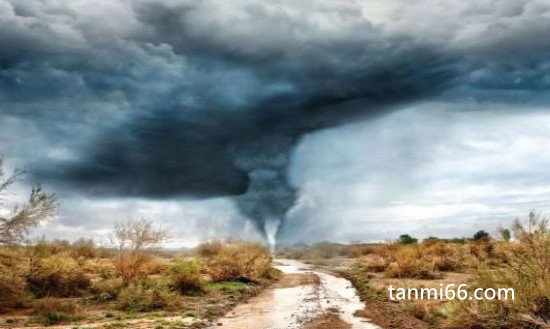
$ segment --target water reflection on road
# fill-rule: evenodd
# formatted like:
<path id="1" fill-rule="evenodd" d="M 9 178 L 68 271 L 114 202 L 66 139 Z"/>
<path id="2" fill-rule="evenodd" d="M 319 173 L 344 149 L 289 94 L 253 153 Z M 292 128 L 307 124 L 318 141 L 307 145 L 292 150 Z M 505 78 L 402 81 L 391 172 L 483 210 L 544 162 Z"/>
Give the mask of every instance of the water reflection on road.
<path id="1" fill-rule="evenodd" d="M 247 303 L 239 305 L 223 318 L 218 320 L 214 327 L 228 329 L 298 329 L 303 327 L 305 323 L 327 312 L 338 313 L 341 319 L 350 324 L 353 329 L 375 329 L 379 328 L 363 318 L 354 316 L 355 311 L 365 308 L 351 284 L 348 280 L 312 269 L 308 265 L 292 260 L 277 260 L 277 268 L 283 272 L 285 276 L 278 285 L 265 291 L 258 296 L 253 298 Z"/>

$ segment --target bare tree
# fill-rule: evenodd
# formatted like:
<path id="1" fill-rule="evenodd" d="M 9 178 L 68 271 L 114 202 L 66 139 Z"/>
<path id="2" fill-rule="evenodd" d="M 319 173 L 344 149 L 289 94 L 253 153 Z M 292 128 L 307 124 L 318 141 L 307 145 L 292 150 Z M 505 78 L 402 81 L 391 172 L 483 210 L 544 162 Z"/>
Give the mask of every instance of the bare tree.
<path id="1" fill-rule="evenodd" d="M 149 249 L 157 247 L 167 239 L 167 233 L 161 229 L 155 227 L 152 221 L 146 219 L 142 219 L 134 222 L 127 222 L 115 225 L 113 237 L 113 242 L 118 252 L 117 258 L 115 260 L 115 266 L 121 276 L 126 284 L 131 282 L 142 274 L 142 269 L 150 257 Z"/>
<path id="2" fill-rule="evenodd" d="M 22 204 L 16 205 L 10 210 L 7 207 L 5 200 L 2 195 L 8 188 L 19 180 L 24 173 L 20 170 L 16 170 L 10 175 L 6 175 L 4 168 L 4 159 L 0 156 L 0 209 L 4 214 L 0 214 L 0 244 L 9 245 L 13 245 L 21 242 L 29 232 L 31 228 L 36 227 L 40 221 L 50 218 L 57 213 L 58 204 L 55 195 L 46 193 L 40 186 L 33 187 L 29 198 L 27 202 Z"/>

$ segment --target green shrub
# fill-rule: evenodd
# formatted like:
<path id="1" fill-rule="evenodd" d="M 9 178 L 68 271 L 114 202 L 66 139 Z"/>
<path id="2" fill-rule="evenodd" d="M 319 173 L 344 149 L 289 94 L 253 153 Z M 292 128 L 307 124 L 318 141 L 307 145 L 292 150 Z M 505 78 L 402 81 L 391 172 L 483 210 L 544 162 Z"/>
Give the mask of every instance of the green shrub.
<path id="1" fill-rule="evenodd" d="M 404 245 L 412 244 L 416 244 L 418 241 L 418 239 L 414 238 L 407 234 L 406 234 L 399 236 L 399 242 Z"/>
<path id="2" fill-rule="evenodd" d="M 134 312 L 143 312 L 166 309 L 177 309 L 180 305 L 180 299 L 177 293 L 170 290 L 169 283 L 159 280 L 149 280 L 129 284 L 128 286 L 122 289 L 118 295 L 116 305 L 119 310 Z"/>
<path id="3" fill-rule="evenodd" d="M 481 231 L 476 232 L 473 237 L 473 240 L 476 241 L 490 240 L 490 234 L 483 230 L 479 230 Z"/>
<path id="4" fill-rule="evenodd" d="M 195 260 L 180 260 L 173 264 L 170 268 L 169 272 L 173 287 L 181 293 L 185 294 L 188 293 L 192 293 L 203 292 L 205 284 L 203 277 L 201 273 L 201 265 L 199 261 Z"/>

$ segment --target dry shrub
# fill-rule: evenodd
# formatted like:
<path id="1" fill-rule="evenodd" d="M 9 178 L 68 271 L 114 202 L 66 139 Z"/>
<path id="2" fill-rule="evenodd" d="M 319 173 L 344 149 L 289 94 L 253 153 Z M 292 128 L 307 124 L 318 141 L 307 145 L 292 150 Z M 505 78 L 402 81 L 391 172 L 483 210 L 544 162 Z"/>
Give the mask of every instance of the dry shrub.
<path id="1" fill-rule="evenodd" d="M 40 300 L 35 301 L 33 305 L 33 314 L 39 317 L 43 324 L 50 325 L 62 322 L 69 322 L 81 319 L 82 312 L 78 304 L 73 301 L 69 301 L 53 298 L 45 298 Z"/>
<path id="2" fill-rule="evenodd" d="M 211 241 L 202 243 L 197 247 L 196 252 L 198 256 L 203 257 L 211 257 L 216 255 L 219 254 L 223 247 L 223 242 L 218 240 L 214 240 L 216 241 Z"/>
<path id="3" fill-rule="evenodd" d="M 33 261 L 27 280 L 29 288 L 37 297 L 55 296 L 56 297 L 69 297 L 82 295 L 85 290 L 90 287 L 91 281 L 89 277 L 85 272 L 82 266 L 74 259 L 64 253 L 60 253 L 46 258 Z"/>
<path id="4" fill-rule="evenodd" d="M 70 247 L 70 243 L 68 241 L 58 240 L 52 241 L 48 241 L 41 239 L 31 246 L 28 251 L 29 251 L 30 257 L 35 258 L 44 258 L 49 257 L 53 255 L 69 251 Z"/>
<path id="5" fill-rule="evenodd" d="M 8 308 L 18 308 L 24 306 L 24 305 L 28 298 L 28 295 L 25 290 L 26 287 L 25 280 L 18 275 L 11 269 L 0 264 L 0 310 Z"/>
<path id="6" fill-rule="evenodd" d="M 358 262 L 362 268 L 369 272 L 376 272 L 376 273 L 385 271 L 388 265 L 388 264 L 387 260 L 382 257 L 378 255 L 368 255 L 370 256 L 363 257 L 358 260 Z"/>
<path id="7" fill-rule="evenodd" d="M 181 304 L 180 298 L 177 293 L 171 291 L 169 282 L 161 279 L 152 280 L 143 280 L 145 281 L 131 283 L 120 291 L 117 298 L 116 303 L 117 308 L 124 311 L 143 312 L 158 310 L 175 310 L 179 308 Z"/>
<path id="8" fill-rule="evenodd" d="M 16 308 L 24 306 L 24 305 L 28 299 L 28 295 L 25 290 L 26 288 L 26 283 L 23 277 L 26 271 L 22 256 L 20 252 L 12 249 L 4 248 L 0 248 L 0 310 L 8 308 Z"/>
<path id="9" fill-rule="evenodd" d="M 404 301 L 402 305 L 404 310 L 408 313 L 412 315 L 416 318 L 425 322 L 434 323 L 436 319 L 442 316 L 436 304 L 424 301 Z"/>
<path id="10" fill-rule="evenodd" d="M 87 239 L 81 238 L 71 244 L 70 248 L 70 252 L 71 256 L 77 259 L 82 258 L 88 259 L 95 258 L 100 254 L 96 247 L 93 239 Z"/>
<path id="11" fill-rule="evenodd" d="M 433 259 L 433 264 L 436 270 L 441 271 L 453 271 L 457 270 L 461 267 L 460 263 L 455 262 L 455 260 L 449 257 L 445 256 L 435 256 Z"/>
<path id="12" fill-rule="evenodd" d="M 471 287 L 472 291 L 479 287 L 486 289 L 491 287 L 498 292 L 498 288 L 514 288 L 514 301 L 509 295 L 507 300 L 468 300 L 452 303 L 449 314 L 449 326 L 453 327 L 468 328 L 490 329 L 518 327 L 533 328 L 545 328 L 541 324 L 550 323 L 550 233 L 548 219 L 540 217 L 532 211 L 524 225 L 517 220 L 512 229 L 515 242 L 499 245 L 500 251 L 506 254 L 507 263 L 497 268 L 486 265 L 479 268 L 476 274 L 476 286 Z"/>
<path id="13" fill-rule="evenodd" d="M 453 271 L 456 272 L 463 272 L 476 267 L 481 261 L 471 255 L 469 245 L 454 243 L 450 243 L 437 239 L 429 239 L 418 245 L 404 245 L 396 243 L 388 244 L 368 245 L 369 255 L 359 258 L 358 262 L 369 272 L 381 272 L 387 269 L 387 273 L 392 277 L 411 278 L 419 278 L 428 279 L 437 277 L 436 271 L 445 272 Z M 490 251 L 494 255 L 494 251 Z"/>
<path id="14" fill-rule="evenodd" d="M 346 257 L 351 258 L 356 258 L 367 255 L 375 253 L 376 249 L 376 246 L 367 244 L 352 244 L 346 248 Z"/>
<path id="15" fill-rule="evenodd" d="M 140 221 L 123 223 L 115 225 L 113 241 L 117 249 L 117 255 L 114 260 L 114 265 L 118 273 L 122 278 L 125 284 L 140 280 L 147 276 L 147 265 L 151 260 L 151 250 L 158 246 L 167 239 L 167 232 L 155 227 L 152 221 L 144 219 L 138 220 Z"/>
<path id="16" fill-rule="evenodd" d="M 91 289 L 95 299 L 104 301 L 113 300 L 117 298 L 120 292 L 124 287 L 123 279 L 119 278 L 108 278 L 94 283 Z"/>
<path id="17" fill-rule="evenodd" d="M 204 279 L 201 273 L 201 265 L 199 261 L 195 260 L 180 260 L 173 264 L 170 268 L 170 276 L 172 283 L 173 287 L 181 293 L 185 294 L 188 293 L 192 293 L 203 292 L 205 288 L 205 284 Z"/>
<path id="18" fill-rule="evenodd" d="M 144 275 L 161 275 L 165 273 L 169 268 L 169 262 L 166 260 L 161 259 L 157 258 L 151 258 L 147 260 L 147 261 L 143 263 L 141 271 L 142 271 Z"/>
<path id="19" fill-rule="evenodd" d="M 241 242 L 225 244 L 222 249 L 216 256 L 206 259 L 206 268 L 207 272 L 214 282 L 226 281 L 256 281 L 259 279 L 269 277 L 272 273 L 272 259 L 270 253 L 265 247 L 258 244 L 247 243 Z"/>
<path id="20" fill-rule="evenodd" d="M 95 278 L 105 279 L 112 278 L 117 276 L 117 272 L 115 266 L 114 268 L 113 262 L 109 259 L 88 259 L 83 262 L 82 267 L 85 272 L 91 274 Z"/>
<path id="21" fill-rule="evenodd" d="M 432 259 L 433 264 L 438 271 L 450 271 L 461 272 L 473 267 L 473 263 L 474 259 L 471 257 L 469 249 L 465 245 L 456 243 L 449 243 L 438 240 L 429 240 L 422 243 L 422 253 L 427 257 Z"/>
<path id="22" fill-rule="evenodd" d="M 477 241 L 473 241 L 473 242 L 469 244 L 471 256 L 472 254 L 478 261 L 483 262 L 488 261 L 493 255 L 494 250 L 494 246 L 492 242 L 488 240 L 481 240 Z"/>
<path id="23" fill-rule="evenodd" d="M 433 279 L 437 277 L 434 271 L 434 264 L 422 254 L 418 246 L 407 245 L 397 250 L 393 256 L 393 261 L 388 265 L 386 272 L 389 277 L 403 278 Z"/>

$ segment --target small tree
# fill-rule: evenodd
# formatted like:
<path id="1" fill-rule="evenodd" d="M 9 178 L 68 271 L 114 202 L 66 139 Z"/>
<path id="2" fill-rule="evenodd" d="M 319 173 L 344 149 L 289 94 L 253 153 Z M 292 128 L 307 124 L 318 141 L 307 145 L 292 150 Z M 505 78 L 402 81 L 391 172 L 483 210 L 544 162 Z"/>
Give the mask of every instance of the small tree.
<path id="1" fill-rule="evenodd" d="M 403 234 L 405 235 L 401 235 L 399 238 L 400 243 L 405 245 L 412 244 L 416 244 L 418 241 L 418 239 L 414 238 L 407 234 Z"/>
<path id="2" fill-rule="evenodd" d="M 11 211 L 7 211 L 7 215 L 0 215 L 0 244 L 9 245 L 14 245 L 24 240 L 25 236 L 29 233 L 30 229 L 36 227 L 40 221 L 53 217 L 57 212 L 58 205 L 56 200 L 55 195 L 46 193 L 39 185 L 32 188 L 30 196 L 26 203 L 14 206 Z M 7 177 L 4 168 L 4 159 L 0 156 L 0 210 L 5 210 L 7 207 L 2 196 L 5 191 L 22 177 L 23 171 L 17 170 Z"/>
<path id="3" fill-rule="evenodd" d="M 158 246 L 167 239 L 167 233 L 159 228 L 155 228 L 152 221 L 144 219 L 134 222 L 128 222 L 115 225 L 113 237 L 113 242 L 117 249 L 118 253 L 114 265 L 121 276 L 125 284 L 132 282 L 142 274 L 144 265 L 149 260 L 150 256 L 149 250 Z"/>
<path id="4" fill-rule="evenodd" d="M 511 233 L 510 229 L 501 228 L 499 231 L 501 237 L 504 241 L 509 242 L 511 239 Z"/>
<path id="5" fill-rule="evenodd" d="M 490 234 L 483 230 L 480 230 L 474 234 L 473 239 L 475 241 L 485 241 L 490 240 Z"/>

